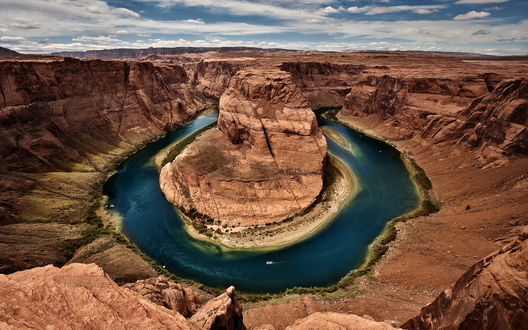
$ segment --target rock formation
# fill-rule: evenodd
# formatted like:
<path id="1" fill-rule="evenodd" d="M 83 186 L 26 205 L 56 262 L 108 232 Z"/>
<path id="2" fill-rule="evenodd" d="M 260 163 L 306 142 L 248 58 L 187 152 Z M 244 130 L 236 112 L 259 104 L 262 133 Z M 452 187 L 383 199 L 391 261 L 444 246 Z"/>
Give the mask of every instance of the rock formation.
<path id="1" fill-rule="evenodd" d="M 442 79 L 425 78 L 403 79 L 386 75 L 381 77 L 369 77 L 366 82 L 360 81 L 346 96 L 343 107 L 343 113 L 359 117 L 373 116 L 390 125 L 399 133 L 399 138 L 409 138 L 416 134 L 429 139 L 436 144 L 461 144 L 476 149 L 481 167 L 490 163 L 503 164 L 507 155 L 526 154 L 528 150 L 527 110 L 528 105 L 526 78 L 496 83 L 492 75 L 486 75 L 481 79 L 469 79 L 459 82 Z M 442 107 L 436 110 L 431 102 L 436 99 L 437 107 Z M 429 96 L 424 101 L 424 95 Z"/>
<path id="2" fill-rule="evenodd" d="M 1 47 L 0 48 L 0 58 L 14 57 L 17 56 L 21 55 L 21 54 L 17 52 L 7 48 Z"/>
<path id="3" fill-rule="evenodd" d="M 94 263 L 101 267 L 105 273 L 110 274 L 115 282 L 119 284 L 134 282 L 143 279 L 151 278 L 157 276 L 157 273 L 150 264 L 146 262 L 138 255 L 124 245 L 119 243 L 112 237 L 108 235 L 95 239 L 94 241 L 79 248 L 68 262 L 68 264 L 73 263 Z"/>
<path id="4" fill-rule="evenodd" d="M 4 329 L 35 328 L 55 328 L 72 329 L 76 328 L 107 329 L 139 328 L 146 329 L 245 329 L 242 320 L 241 307 L 236 301 L 233 286 L 227 292 L 212 300 L 199 309 L 191 319 L 187 319 L 179 313 L 182 303 L 187 307 L 195 308 L 191 292 L 181 289 L 178 285 L 162 279 L 155 279 L 125 287 L 119 287 L 96 264 L 71 264 L 60 269 L 52 266 L 47 266 L 0 276 L 0 327 Z M 193 310 L 186 309 L 185 312 L 192 314 Z M 181 292 L 186 292 L 184 297 L 180 296 Z M 181 297 L 186 302 L 178 301 Z"/>
<path id="5" fill-rule="evenodd" d="M 379 322 L 355 315 L 351 314 L 335 313 L 331 312 L 323 313 L 318 312 L 310 315 L 302 319 L 297 320 L 293 325 L 287 327 L 286 330 L 324 329 L 355 330 L 372 330 L 381 329 L 388 330 L 396 328 L 387 323 Z"/>
<path id="6" fill-rule="evenodd" d="M 467 138 L 467 142 L 476 148 L 479 148 L 483 150 L 497 148 L 496 150 L 505 155 L 528 155 L 528 79 L 519 79 L 517 80 L 505 80 L 498 84 L 489 95 L 476 99 L 461 115 L 467 118 L 466 124 L 462 128 L 466 134 L 462 139 Z"/>
<path id="7" fill-rule="evenodd" d="M 241 69 L 245 66 L 247 66 L 247 63 L 237 63 L 236 61 L 222 60 L 211 61 L 209 60 L 201 60 L 201 61 L 191 66 L 187 66 L 189 71 L 192 72 L 190 83 L 192 87 L 212 95 L 216 97 L 220 97 L 229 84 L 230 79 Z"/>
<path id="8" fill-rule="evenodd" d="M 192 289 L 186 288 L 180 284 L 172 282 L 163 277 L 158 277 L 156 278 L 150 278 L 132 283 L 125 284 L 123 287 L 138 293 L 139 294 L 150 301 L 175 311 L 186 317 L 192 316 L 198 309 L 202 303 L 198 297 Z"/>
<path id="9" fill-rule="evenodd" d="M 290 75 L 275 68 L 241 70 L 231 81 L 229 87 L 220 98 L 220 109 L 217 128 L 202 134 L 171 163 L 167 164 L 161 171 L 160 182 L 162 190 L 169 201 L 189 212 L 194 211 L 220 221 L 224 224 L 246 226 L 279 221 L 300 213 L 312 204 L 322 189 L 322 175 L 323 161 L 326 155 L 326 142 L 319 128 L 314 114 L 308 106 L 301 93 L 293 83 Z"/>
<path id="10" fill-rule="evenodd" d="M 421 309 L 421 314 L 407 322 L 401 327 L 409 329 L 520 329 L 528 324 L 528 227 L 516 240 L 478 262 L 459 278 L 452 288 L 445 291 L 430 304 Z"/>
<path id="11" fill-rule="evenodd" d="M 198 310 L 191 318 L 193 322 L 202 328 L 207 329 L 230 329 L 245 330 L 246 328 L 243 322 L 242 315 L 242 308 L 235 298 L 235 289 L 232 285 L 221 295 L 209 301 Z"/>
<path id="12" fill-rule="evenodd" d="M 70 163 L 78 163 L 107 147 L 126 141 L 129 134 L 156 136 L 184 121 L 203 107 L 207 99 L 199 93 L 188 92 L 182 85 L 189 81 L 185 71 L 180 66 L 166 66 L 158 67 L 146 62 L 103 61 L 99 60 L 87 61 L 66 59 L 45 63 L 19 62 L 0 62 L 1 121 L 3 143 L 0 147 L 0 166 L 8 171 L 40 172 L 63 169 Z"/>
<path id="13" fill-rule="evenodd" d="M 309 103 L 312 108 L 327 107 L 339 107 L 343 105 L 344 97 L 350 92 L 352 83 L 359 78 L 360 73 L 367 68 L 361 64 L 340 64 L 325 62 L 285 62 L 279 67 L 283 70 L 291 73 L 294 82 L 303 92 Z"/>
<path id="14" fill-rule="evenodd" d="M 156 65 L 146 62 L 104 61 L 98 60 L 84 61 L 69 59 L 35 57 L 22 61 L 0 60 L 0 171 L 0 271 L 10 272 L 35 266 L 65 263 L 77 247 L 87 241 L 82 233 L 94 228 L 85 222 L 93 198 L 92 189 L 121 158 L 147 141 L 158 137 L 197 113 L 211 100 L 202 93 L 187 88 L 188 77 L 182 67 L 175 65 Z M 116 265 L 118 269 L 136 269 Z M 135 274 L 128 279 L 136 280 Z M 148 263 L 141 268 L 149 268 Z M 114 273 L 117 279 L 122 276 Z"/>

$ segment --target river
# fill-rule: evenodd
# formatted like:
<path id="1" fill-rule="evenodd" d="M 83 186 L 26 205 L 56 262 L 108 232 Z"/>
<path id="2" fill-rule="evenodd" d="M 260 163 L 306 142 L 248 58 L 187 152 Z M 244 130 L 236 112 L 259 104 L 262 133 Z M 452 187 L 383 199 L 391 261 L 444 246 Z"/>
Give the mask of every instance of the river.
<path id="1" fill-rule="evenodd" d="M 182 220 L 173 206 L 165 198 L 159 187 L 159 173 L 152 163 L 152 157 L 168 145 L 215 121 L 218 113 L 199 116 L 187 124 L 170 132 L 164 137 L 148 145 L 126 160 L 104 186 L 104 192 L 109 198 L 108 204 L 114 204 L 114 210 L 123 218 L 122 227 L 123 233 L 145 253 L 171 272 L 181 277 L 195 280 L 209 286 L 224 288 L 232 284 L 240 291 L 254 293 L 272 293 L 295 287 L 326 286 L 335 283 L 350 271 L 363 263 L 368 246 L 382 231 L 389 220 L 415 209 L 421 199 L 397 151 L 393 147 L 364 135 L 335 122 L 319 118 L 319 126 L 328 126 L 338 133 L 349 145 L 348 149 L 341 146 L 326 135 L 329 152 L 341 159 L 354 173 L 359 185 L 359 192 L 325 228 L 310 238 L 288 247 L 273 251 L 236 251 L 223 249 L 213 244 L 192 238 L 185 230 Z"/>

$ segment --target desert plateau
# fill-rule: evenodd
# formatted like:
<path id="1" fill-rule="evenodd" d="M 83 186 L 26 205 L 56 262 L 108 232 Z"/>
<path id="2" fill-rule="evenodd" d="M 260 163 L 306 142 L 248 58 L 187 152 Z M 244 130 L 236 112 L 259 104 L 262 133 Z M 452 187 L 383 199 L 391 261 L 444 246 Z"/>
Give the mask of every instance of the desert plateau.
<path id="1" fill-rule="evenodd" d="M 308 1 L 290 5 L 279 1 L 234 1 L 225 3 L 152 0 L 123 3 L 102 0 L 1 2 L 0 33 L 0 329 L 512 329 L 528 329 L 528 48 L 526 42 L 526 4 L 517 1 L 465 0 L 419 4 L 409 1 L 358 1 L 352 6 L 342 1 Z M 14 17 L 12 13 L 25 14 L 35 22 Z M 203 40 L 183 40 L 191 35 L 203 35 Z M 43 17 L 54 18 L 57 26 L 50 25 Z M 282 41 L 269 42 L 268 32 Z M 246 34 L 262 42 L 244 40 Z M 422 49 L 432 43 L 440 48 Z"/>

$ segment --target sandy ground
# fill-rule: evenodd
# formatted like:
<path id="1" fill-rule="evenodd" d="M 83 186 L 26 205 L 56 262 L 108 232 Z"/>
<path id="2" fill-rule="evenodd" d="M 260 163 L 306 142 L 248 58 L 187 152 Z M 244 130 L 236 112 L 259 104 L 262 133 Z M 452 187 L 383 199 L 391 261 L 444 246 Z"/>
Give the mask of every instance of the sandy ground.
<path id="1" fill-rule="evenodd" d="M 337 157 L 330 155 L 329 162 L 335 172 L 334 180 L 327 186 L 320 199 L 305 213 L 294 217 L 290 220 L 271 225 L 259 227 L 249 227 L 225 228 L 215 225 L 210 225 L 209 229 L 214 232 L 212 237 L 208 237 L 200 233 L 190 224 L 191 220 L 182 214 L 186 224 L 186 228 L 190 235 L 195 238 L 219 244 L 223 247 L 229 249 L 271 250 L 285 247 L 311 237 L 331 222 L 344 205 L 352 199 L 359 189 L 352 171 Z"/>

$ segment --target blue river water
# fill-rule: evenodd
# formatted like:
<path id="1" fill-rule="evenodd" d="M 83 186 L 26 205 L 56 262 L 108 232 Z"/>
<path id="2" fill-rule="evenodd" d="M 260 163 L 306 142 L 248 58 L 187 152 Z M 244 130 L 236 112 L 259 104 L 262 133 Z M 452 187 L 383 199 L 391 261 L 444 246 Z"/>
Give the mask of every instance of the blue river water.
<path id="1" fill-rule="evenodd" d="M 194 239 L 185 230 L 182 220 L 173 206 L 166 200 L 159 187 L 159 173 L 152 164 L 151 159 L 159 150 L 216 120 L 217 113 L 201 116 L 147 146 L 126 160 L 112 177 L 105 183 L 104 192 L 109 198 L 108 204 L 112 204 L 123 219 L 122 229 L 124 234 L 144 252 L 171 272 L 181 277 L 195 280 L 209 286 L 223 288 L 233 284 L 239 291 L 255 293 L 272 293 L 295 287 L 326 286 L 335 283 L 350 271 L 362 264 L 366 256 L 368 246 L 382 231 L 390 219 L 414 209 L 419 204 L 419 196 L 409 174 L 395 149 L 387 144 L 365 136 L 340 124 L 320 118 L 318 124 L 329 126 L 336 131 L 350 144 L 352 148 L 344 148 L 326 136 L 330 153 L 338 157 L 354 172 L 360 188 L 358 193 L 325 228 L 310 238 L 288 247 L 272 251 L 238 251 L 222 249 L 214 244 Z"/>

